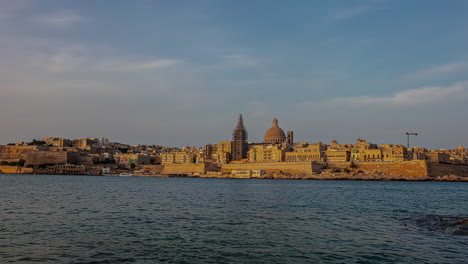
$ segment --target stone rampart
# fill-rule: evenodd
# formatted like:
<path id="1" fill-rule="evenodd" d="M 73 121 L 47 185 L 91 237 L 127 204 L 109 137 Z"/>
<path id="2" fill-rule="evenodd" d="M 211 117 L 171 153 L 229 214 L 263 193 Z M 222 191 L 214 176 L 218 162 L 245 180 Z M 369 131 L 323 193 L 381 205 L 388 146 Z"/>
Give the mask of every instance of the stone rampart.
<path id="1" fill-rule="evenodd" d="M 349 162 L 326 162 L 327 166 L 326 167 L 330 169 L 341 170 L 345 169 L 349 169 L 353 166 L 350 165 L 353 163 Z"/>
<path id="2" fill-rule="evenodd" d="M 31 174 L 35 171 L 31 168 L 27 168 L 14 166 L 0 166 L 0 173 L 11 174 Z"/>
<path id="3" fill-rule="evenodd" d="M 428 169 L 428 175 L 433 177 L 437 176 L 450 175 L 455 175 L 463 177 L 468 177 L 468 166 L 457 165 L 443 164 L 431 163 L 427 163 Z"/>
<path id="4" fill-rule="evenodd" d="M 263 170 L 267 173 L 290 173 L 311 174 L 315 171 L 319 171 L 320 167 L 317 163 L 313 162 L 277 162 L 273 163 L 237 163 L 223 164 L 220 170 L 224 173 L 230 173 L 234 170 Z"/>
<path id="5" fill-rule="evenodd" d="M 145 172 L 150 172 L 158 174 L 161 174 L 163 172 L 164 166 L 165 165 L 143 165 L 139 166 L 139 169 Z"/>
<path id="6" fill-rule="evenodd" d="M 427 162 L 422 160 L 417 160 L 413 161 L 405 161 L 383 162 L 361 162 L 363 161 L 353 163 L 349 162 L 345 162 L 329 163 L 327 168 L 334 169 L 347 169 L 351 171 L 376 172 L 387 174 L 398 174 L 407 176 L 412 177 L 424 177 L 429 176 Z"/>
<path id="7" fill-rule="evenodd" d="M 427 165 L 426 161 L 422 161 L 416 160 L 418 161 L 406 161 L 384 162 L 358 162 L 356 170 L 367 171 L 375 171 L 387 174 L 399 174 L 412 177 L 424 177 L 428 176 L 428 172 Z"/>
<path id="8" fill-rule="evenodd" d="M 166 164 L 164 165 L 163 174 L 195 174 L 193 173 L 203 174 L 206 172 L 204 163 L 196 163 L 194 164 Z"/>
<path id="9" fill-rule="evenodd" d="M 36 151 L 41 148 L 38 146 L 0 146 L 0 161 L 17 161 L 21 159 L 24 159 L 24 156 L 28 153 L 34 151 Z"/>
<path id="10" fill-rule="evenodd" d="M 67 152 L 45 151 L 35 151 L 33 152 L 27 153 L 24 158 L 25 160 L 25 166 L 31 165 L 52 164 L 66 164 L 67 162 L 67 156 L 68 158 Z"/>

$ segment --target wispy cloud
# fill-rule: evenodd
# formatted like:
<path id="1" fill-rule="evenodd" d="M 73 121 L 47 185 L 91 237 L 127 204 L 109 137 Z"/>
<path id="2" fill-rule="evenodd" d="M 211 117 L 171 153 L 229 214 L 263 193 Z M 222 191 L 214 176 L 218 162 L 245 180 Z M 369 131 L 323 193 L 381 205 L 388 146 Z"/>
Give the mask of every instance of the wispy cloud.
<path id="1" fill-rule="evenodd" d="M 387 96 L 380 97 L 372 96 L 337 97 L 323 102 L 306 102 L 299 104 L 299 108 L 307 108 L 312 106 L 331 107 L 342 107 L 357 106 L 357 107 L 369 105 L 386 106 L 409 106 L 424 105 L 453 100 L 458 98 L 468 91 L 468 81 L 459 82 L 449 86 L 439 86 L 425 87 L 403 91 Z"/>
<path id="2" fill-rule="evenodd" d="M 373 5 L 369 4 L 367 5 L 358 6 L 352 7 L 335 9 L 328 15 L 331 20 L 347 20 L 356 17 L 369 14 L 387 8 L 386 6 L 378 5 Z"/>
<path id="3" fill-rule="evenodd" d="M 468 63 L 448 63 L 450 64 L 446 64 L 426 69 L 413 73 L 402 76 L 401 79 L 404 81 L 414 81 L 437 77 L 444 76 L 460 72 L 461 71 L 468 69 Z"/>
<path id="4" fill-rule="evenodd" d="M 86 48 L 79 45 L 75 46 L 58 48 L 60 49 L 48 52 L 40 52 L 33 55 L 29 58 L 27 66 L 36 71 L 44 71 L 48 73 L 58 74 L 72 72 L 114 72 L 125 73 L 150 72 L 164 69 L 183 64 L 183 60 L 170 59 L 166 58 L 150 60 L 138 60 L 131 58 L 123 58 L 117 59 L 112 57 L 100 56 L 93 56 L 93 54 L 86 52 Z"/>
<path id="5" fill-rule="evenodd" d="M 158 70 L 171 67 L 177 65 L 183 64 L 184 62 L 180 60 L 172 59 L 156 59 L 156 60 L 136 62 L 122 61 L 111 61 L 98 63 L 97 69 L 102 71 L 123 72 L 137 72 Z"/>
<path id="6" fill-rule="evenodd" d="M 40 24 L 47 26 L 58 28 L 67 28 L 73 26 L 77 24 L 85 21 L 85 17 L 79 15 L 76 11 L 72 10 L 61 10 L 56 12 L 40 16 L 37 19 Z"/>

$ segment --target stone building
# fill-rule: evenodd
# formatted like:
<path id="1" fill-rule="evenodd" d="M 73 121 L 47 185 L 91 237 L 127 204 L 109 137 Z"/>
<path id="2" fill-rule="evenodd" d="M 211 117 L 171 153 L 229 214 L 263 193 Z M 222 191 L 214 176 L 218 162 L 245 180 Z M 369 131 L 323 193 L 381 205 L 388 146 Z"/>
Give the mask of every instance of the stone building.
<path id="1" fill-rule="evenodd" d="M 325 152 L 326 161 L 335 162 L 346 162 L 350 161 L 350 157 L 351 157 L 350 153 L 352 153 L 348 150 L 329 149 Z"/>
<path id="2" fill-rule="evenodd" d="M 402 145 L 383 144 L 379 146 L 379 150 L 380 148 L 382 152 L 382 161 L 400 161 L 411 160 L 411 158 L 409 155 L 406 147 Z"/>
<path id="3" fill-rule="evenodd" d="M 48 137 L 43 139 L 43 141 L 48 145 L 55 147 L 71 147 L 72 145 L 70 140 L 68 139 L 61 138 L 55 137 Z"/>
<path id="4" fill-rule="evenodd" d="M 186 151 L 174 151 L 170 152 L 166 152 L 161 154 L 161 164 L 183 164 L 196 163 L 197 161 L 197 154 L 192 152 Z"/>
<path id="5" fill-rule="evenodd" d="M 85 149 L 90 149 L 93 142 L 94 141 L 92 141 L 88 139 L 74 139 L 72 142 L 72 146 L 76 148 Z"/>
<path id="6" fill-rule="evenodd" d="M 354 161 L 380 161 L 382 156 L 381 151 L 376 144 L 367 142 L 366 140 L 362 139 L 359 138 L 356 143 L 351 148 L 351 160 Z"/>
<path id="7" fill-rule="evenodd" d="M 55 165 L 54 168 L 54 173 L 56 174 L 75 175 L 81 175 L 85 174 L 86 168 L 84 165 L 77 165 L 65 164 L 63 165 Z"/>
<path id="8" fill-rule="evenodd" d="M 325 161 L 325 153 L 327 146 L 320 142 L 312 144 L 304 143 L 298 143 L 293 146 L 293 151 L 289 151 L 285 153 L 285 161 L 288 162 L 314 161 L 322 162 Z"/>
<path id="9" fill-rule="evenodd" d="M 116 153 L 115 156 L 116 163 L 120 165 L 129 165 L 133 164 L 138 165 L 149 165 L 151 159 L 149 155 L 141 154 L 126 154 Z"/>
<path id="10" fill-rule="evenodd" d="M 227 164 L 231 159 L 232 148 L 233 142 L 231 141 L 226 141 L 224 142 L 220 142 L 212 147 L 211 158 L 212 161 L 218 164 Z"/>
<path id="11" fill-rule="evenodd" d="M 280 145 L 271 145 L 262 144 L 258 145 L 252 145 L 248 153 L 248 158 L 249 162 L 280 162 L 284 161 L 284 159 L 285 149 Z"/>

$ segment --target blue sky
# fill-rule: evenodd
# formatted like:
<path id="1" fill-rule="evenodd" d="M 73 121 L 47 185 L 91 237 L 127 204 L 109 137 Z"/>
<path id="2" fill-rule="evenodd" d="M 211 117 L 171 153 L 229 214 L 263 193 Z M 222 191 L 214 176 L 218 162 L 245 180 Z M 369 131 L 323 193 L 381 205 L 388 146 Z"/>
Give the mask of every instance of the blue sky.
<path id="1" fill-rule="evenodd" d="M 0 0 L 0 117 L 1 123 L 0 144 L 50 136 L 71 138 L 103 137 L 129 144 L 191 145 L 200 146 L 230 139 L 239 113 L 243 113 L 250 141 L 260 142 L 275 116 L 281 128 L 295 131 L 295 141 L 352 143 L 359 137 L 377 143 L 405 144 L 406 139 L 402 132 L 415 131 L 421 135 L 412 138 L 412 145 L 431 148 L 453 148 L 461 144 L 468 145 L 468 124 L 466 114 L 468 107 L 468 2 L 463 0 L 435 1 L 430 0 L 276 1 L 143 1 Z"/>

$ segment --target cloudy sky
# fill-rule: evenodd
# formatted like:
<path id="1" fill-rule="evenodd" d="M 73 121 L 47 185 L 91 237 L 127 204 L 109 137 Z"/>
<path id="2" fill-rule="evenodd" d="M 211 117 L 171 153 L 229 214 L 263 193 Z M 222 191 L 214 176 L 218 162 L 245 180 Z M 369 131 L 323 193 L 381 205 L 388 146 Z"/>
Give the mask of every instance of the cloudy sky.
<path id="1" fill-rule="evenodd" d="M 359 137 L 377 143 L 406 144 L 404 132 L 418 132 L 419 136 L 411 138 L 411 145 L 432 148 L 453 148 L 468 143 L 468 0 L 378 0 L 282 1 L 260 0 L 253 1 L 221 0 L 180 1 L 126 0 L 99 1 L 89 0 L 0 0 L 0 144 L 53 136 L 69 138 L 102 137 L 128 144 L 191 145 L 200 146 L 230 139 L 239 113 L 243 113 L 250 141 L 260 142 L 275 116 L 285 131 L 294 130 L 296 141 L 352 143 Z"/>

